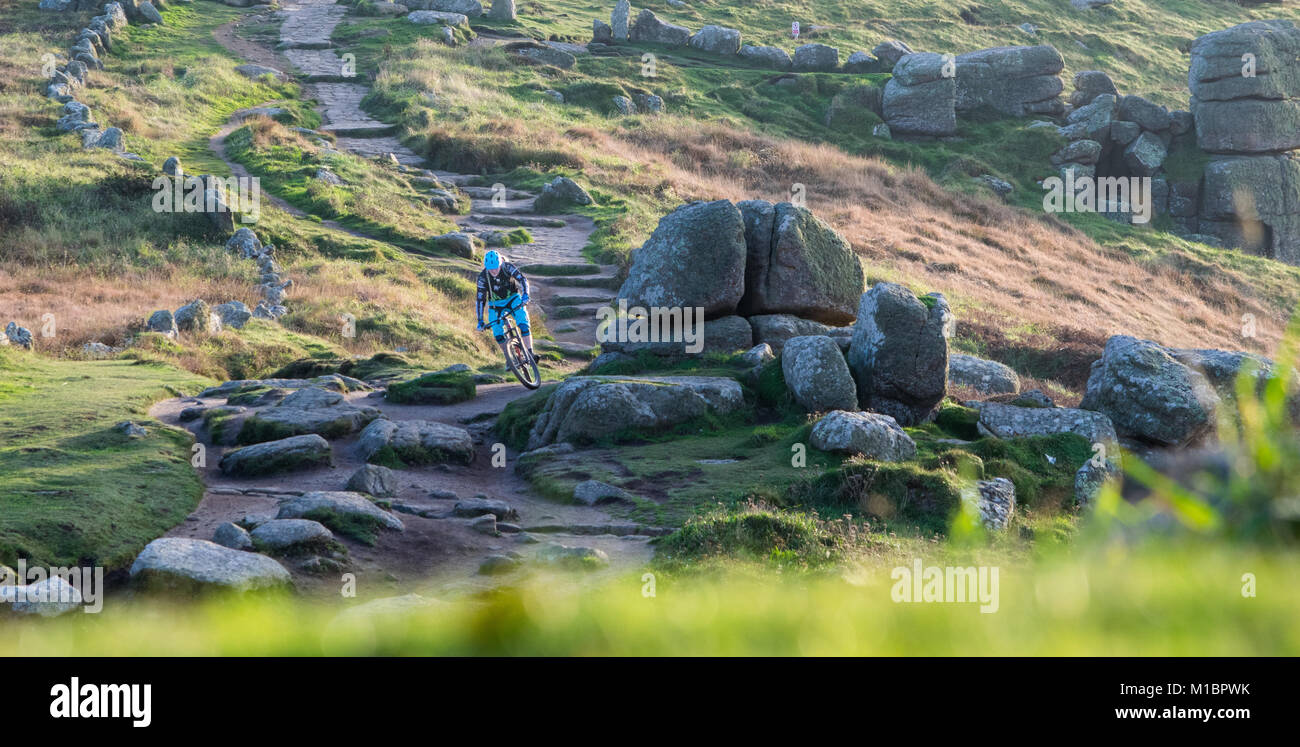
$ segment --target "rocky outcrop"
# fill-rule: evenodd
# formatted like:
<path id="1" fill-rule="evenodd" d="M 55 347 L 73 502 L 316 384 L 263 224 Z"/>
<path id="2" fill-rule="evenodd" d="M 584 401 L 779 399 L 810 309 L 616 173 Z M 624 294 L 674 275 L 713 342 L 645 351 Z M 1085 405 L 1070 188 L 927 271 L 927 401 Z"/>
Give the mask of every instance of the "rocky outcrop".
<path id="1" fill-rule="evenodd" d="M 148 589 L 185 591 L 228 590 L 244 592 L 288 586 L 291 581 L 289 572 L 276 561 L 263 555 L 235 550 L 208 541 L 173 537 L 165 537 L 152 541 L 135 560 L 129 571 L 133 584 Z"/>
<path id="2" fill-rule="evenodd" d="M 611 20 L 612 34 L 615 41 L 627 41 L 629 37 L 630 0 L 618 0 L 611 14 Z"/>
<path id="3" fill-rule="evenodd" d="M 711 202 L 694 202 L 680 207 L 662 219 L 648 240 L 633 255 L 628 277 L 619 291 L 618 298 L 627 300 L 629 306 L 672 308 L 702 307 L 707 319 L 733 314 L 744 293 L 746 257 L 745 231 L 740 211 L 727 200 Z"/>
<path id="4" fill-rule="evenodd" d="M 893 76 L 886 84 L 883 100 L 884 117 L 893 135 L 936 136 L 950 136 L 956 134 L 956 78 L 945 73 L 945 60 L 940 54 L 921 53 L 904 56 L 893 69 Z"/>
<path id="5" fill-rule="evenodd" d="M 953 319 L 943 294 L 933 293 L 921 299 L 903 286 L 891 283 L 878 283 L 861 297 L 848 360 L 858 388 L 859 403 L 868 410 L 890 415 L 902 425 L 914 425 L 929 419 L 947 392 L 948 340 Z"/>
<path id="6" fill-rule="evenodd" d="M 792 69 L 799 72 L 835 72 L 839 66 L 839 50 L 834 47 L 817 43 L 800 45 L 794 53 Z"/>
<path id="7" fill-rule="evenodd" d="M 768 344 L 774 352 L 780 353 L 788 340 L 798 336 L 821 335 L 829 335 L 836 329 L 822 323 L 785 314 L 755 315 L 748 319 L 754 331 L 754 342 Z"/>
<path id="8" fill-rule="evenodd" d="M 555 389 L 529 435 L 528 451 L 554 443 L 589 441 L 629 430 L 652 432 L 684 423 L 708 414 L 724 415 L 743 407 L 744 397 L 739 383 L 733 379 L 704 377 L 615 377 L 582 376 L 569 378 Z"/>
<path id="9" fill-rule="evenodd" d="M 478 0 L 403 0 L 402 4 L 413 10 L 431 11 L 460 14 L 473 19 L 483 14 L 482 5 Z"/>
<path id="10" fill-rule="evenodd" d="M 974 487 L 963 489 L 962 502 L 972 504 L 985 529 L 996 531 L 1005 529 L 1013 517 L 1016 505 L 1014 484 L 1007 478 L 993 478 L 995 479 L 977 481 Z"/>
<path id="11" fill-rule="evenodd" d="M 856 254 L 841 235 L 806 209 L 787 203 L 774 204 L 752 199 L 738 204 L 743 219 L 746 254 L 744 269 L 744 294 L 739 305 L 744 315 L 791 314 L 831 324 L 845 324 L 855 320 L 855 308 L 863 289 L 862 270 Z"/>
<path id="12" fill-rule="evenodd" d="M 594 200 L 586 189 L 570 178 L 564 177 L 557 177 L 544 186 L 538 196 L 534 201 L 533 212 L 540 213 L 557 212 L 577 206 L 585 206 L 594 204 Z"/>
<path id="13" fill-rule="evenodd" d="M 396 472 L 381 465 L 366 464 L 353 473 L 345 486 L 347 491 L 366 493 L 376 497 L 386 498 L 394 496 L 398 488 Z"/>
<path id="14" fill-rule="evenodd" d="M 602 352 L 631 354 L 647 351 L 659 356 L 671 358 L 718 353 L 727 354 L 749 349 L 754 343 L 752 326 L 745 318 L 732 315 L 704 322 L 701 329 L 694 331 L 700 335 L 702 347 L 696 352 L 691 350 L 691 342 L 685 339 L 677 340 L 670 339 L 640 342 L 613 339 L 601 342 Z"/>
<path id="15" fill-rule="evenodd" d="M 517 10 L 515 0 L 492 0 L 491 9 L 488 16 L 495 20 L 503 20 L 509 21 L 517 19 Z"/>
<path id="16" fill-rule="evenodd" d="M 594 480 L 586 480 L 575 485 L 573 495 L 574 503 L 590 506 L 613 502 L 630 502 L 634 499 L 631 494 L 618 487 Z"/>
<path id="17" fill-rule="evenodd" d="M 689 44 L 692 34 L 688 28 L 660 20 L 654 12 L 648 9 L 643 9 L 638 15 L 635 22 L 629 30 L 628 39 L 633 42 L 662 44 L 669 46 L 685 46 Z M 617 39 L 617 24 L 615 25 Z"/>
<path id="18" fill-rule="evenodd" d="M 1064 86 L 1059 76 L 1064 66 L 1063 58 L 1055 48 L 1049 45 L 1028 47 L 999 47 L 958 55 L 955 61 L 955 107 L 958 112 L 973 112 L 985 108 L 1011 116 L 1020 117 L 1034 114 L 1057 115 L 1064 113 L 1064 104 L 1059 98 Z"/>
<path id="19" fill-rule="evenodd" d="M 1081 408 L 1103 413 L 1109 417 L 1120 435 L 1163 446 L 1183 447 L 1197 443 L 1211 435 L 1215 426 L 1220 399 L 1207 379 L 1200 373 L 1181 363 L 1156 343 L 1125 336 L 1114 336 L 1107 341 L 1102 358 L 1093 364 Z"/>
<path id="20" fill-rule="evenodd" d="M 1290 20 L 1253 21 L 1202 36 L 1192 44 L 1189 77 L 1191 107 L 1197 141 L 1203 150 L 1218 155 L 1205 168 L 1198 223 L 1194 230 L 1217 238 L 1225 244 L 1293 264 L 1300 264 L 1300 161 L 1292 151 L 1300 148 L 1300 29 Z"/>
<path id="21" fill-rule="evenodd" d="M 330 515 L 342 518 L 353 517 L 370 521 L 387 529 L 395 531 L 404 531 L 404 525 L 398 518 L 380 508 L 360 494 L 342 491 L 315 491 L 280 501 L 276 519 L 299 519 L 309 516 Z"/>
<path id="22" fill-rule="evenodd" d="M 230 522 L 222 523 L 215 531 L 212 541 L 224 547 L 236 550 L 250 550 L 253 546 L 251 537 L 247 530 L 240 526 Z"/>
<path id="23" fill-rule="evenodd" d="M 902 58 L 915 53 L 908 45 L 898 40 L 885 40 L 872 49 L 871 53 L 879 62 L 881 66 L 881 72 L 891 72 Z"/>
<path id="24" fill-rule="evenodd" d="M 780 71 L 789 71 L 793 66 L 793 62 L 788 52 L 778 47 L 768 46 L 757 46 L 743 45 L 737 54 L 748 64 L 752 66 Z"/>
<path id="25" fill-rule="evenodd" d="M 306 519 L 273 519 L 257 526 L 250 534 L 255 547 L 263 550 L 281 552 L 302 547 L 323 546 L 334 539 L 333 533 L 321 523 Z"/>
<path id="26" fill-rule="evenodd" d="M 347 403 L 341 393 L 313 387 L 307 387 L 290 394 L 274 406 L 262 410 L 248 419 L 245 424 L 245 431 L 260 437 L 281 437 L 305 434 L 317 434 L 327 438 L 339 438 L 356 432 L 380 416 L 379 410 L 371 407 L 357 407 Z"/>
<path id="27" fill-rule="evenodd" d="M 845 411 L 834 411 L 821 418 L 814 426 L 810 435 L 810 445 L 819 450 L 842 454 L 859 455 L 876 461 L 899 462 L 913 459 L 916 454 L 916 446 L 914 442 L 891 416 L 876 413 Z"/>
<path id="28" fill-rule="evenodd" d="M 1202 36 L 1192 43 L 1189 81 L 1192 97 L 1191 108 L 1196 124 L 1197 139 L 1202 149 L 1214 153 L 1246 154 L 1275 153 L 1300 148 L 1300 30 L 1290 20 L 1251 21 Z M 1244 58 L 1247 54 L 1254 58 L 1253 74 Z"/>
<path id="29" fill-rule="evenodd" d="M 432 464 L 450 462 L 469 464 L 474 458 L 473 439 L 465 429 L 432 421 L 409 420 L 396 422 L 385 419 L 379 419 L 372 422 L 361 432 L 356 446 L 359 456 L 366 461 L 372 461 L 395 458 L 406 464 Z"/>
<path id="30" fill-rule="evenodd" d="M 226 475 L 251 477 L 328 465 L 332 464 L 332 453 L 329 443 L 319 435 L 308 434 L 255 444 L 226 452 L 219 463 L 222 471 Z"/>
<path id="31" fill-rule="evenodd" d="M 1282 155 L 1226 156 L 1212 160 L 1205 168 L 1202 186 L 1199 232 L 1219 238 L 1225 244 L 1291 264 L 1300 266 L 1300 158 L 1293 154 Z"/>
<path id="32" fill-rule="evenodd" d="M 741 32 L 735 29 L 714 25 L 706 25 L 690 37 L 689 43 L 693 47 L 702 51 L 723 55 L 734 55 L 739 52 L 741 45 Z"/>
<path id="33" fill-rule="evenodd" d="M 993 394 L 1016 393 L 1020 391 L 1020 382 L 1019 377 L 1014 370 L 1003 364 L 969 355 L 953 353 L 949 357 L 948 377 L 950 385 L 967 387 L 983 394 Z"/>
<path id="34" fill-rule="evenodd" d="M 1052 435 L 1066 433 L 1077 435 L 1085 439 L 1091 444 L 1101 444 L 1106 448 L 1106 459 L 1119 459 L 1118 437 L 1110 418 L 1103 413 L 1081 409 L 1050 407 L 1032 407 L 988 401 L 972 401 L 964 404 L 978 411 L 977 427 L 980 435 L 1004 439 Z"/>
<path id="35" fill-rule="evenodd" d="M 827 336 L 804 336 L 790 339 L 785 345 L 781 356 L 782 370 L 787 387 L 798 404 L 810 412 L 823 412 L 833 410 L 857 411 L 858 407 L 855 383 L 839 346 Z"/>

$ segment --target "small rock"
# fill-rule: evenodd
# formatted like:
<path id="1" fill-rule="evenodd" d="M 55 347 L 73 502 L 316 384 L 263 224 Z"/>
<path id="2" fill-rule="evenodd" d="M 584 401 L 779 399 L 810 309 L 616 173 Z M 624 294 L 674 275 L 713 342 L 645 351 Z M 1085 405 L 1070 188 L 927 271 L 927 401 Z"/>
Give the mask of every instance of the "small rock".
<path id="1" fill-rule="evenodd" d="M 220 525 L 216 530 L 213 536 L 213 542 L 228 548 L 239 550 L 251 550 L 254 544 L 247 530 L 233 523 L 228 522 Z"/>

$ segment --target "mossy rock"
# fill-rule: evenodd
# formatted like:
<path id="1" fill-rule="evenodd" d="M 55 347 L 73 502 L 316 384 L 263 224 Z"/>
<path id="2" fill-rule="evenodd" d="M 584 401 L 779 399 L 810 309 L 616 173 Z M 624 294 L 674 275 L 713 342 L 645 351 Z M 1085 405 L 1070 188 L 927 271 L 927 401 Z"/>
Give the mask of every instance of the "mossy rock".
<path id="1" fill-rule="evenodd" d="M 388 387 L 385 397 L 386 401 L 398 404 L 427 404 L 448 405 L 473 399 L 476 395 L 476 383 L 472 372 L 460 371 L 459 372 L 429 373 L 412 380 L 392 384 Z"/>

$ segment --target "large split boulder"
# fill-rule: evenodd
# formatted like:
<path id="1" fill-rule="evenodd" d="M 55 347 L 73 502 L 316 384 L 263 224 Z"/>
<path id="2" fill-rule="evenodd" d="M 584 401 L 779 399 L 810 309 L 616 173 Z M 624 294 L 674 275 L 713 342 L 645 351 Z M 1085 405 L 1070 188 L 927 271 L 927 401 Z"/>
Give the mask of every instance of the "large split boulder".
<path id="1" fill-rule="evenodd" d="M 830 226 L 806 209 L 789 203 L 773 204 L 759 199 L 738 203 L 744 226 L 744 240 L 747 254 L 744 269 L 744 294 L 740 302 L 740 312 L 746 315 L 790 314 L 831 324 L 847 324 L 855 319 L 856 305 L 863 289 L 863 274 L 858 258 L 846 240 Z"/>
<path id="2" fill-rule="evenodd" d="M 709 414 L 726 415 L 744 406 L 743 392 L 738 382 L 729 378 L 677 376 L 657 377 L 616 377 L 582 376 L 570 378 L 556 388 L 530 432 L 528 451 L 559 442 L 577 442 L 588 441 L 630 430 L 649 432 L 666 429 Z"/>
<path id="3" fill-rule="evenodd" d="M 1202 36 L 1192 43 L 1189 82 L 1192 94 L 1191 105 L 1199 146 L 1208 152 L 1242 154 L 1274 153 L 1300 148 L 1300 28 L 1288 20 L 1253 21 Z"/>
<path id="4" fill-rule="evenodd" d="M 1059 76 L 1064 66 L 1063 57 L 1051 45 L 990 48 L 956 56 L 956 111 L 970 112 L 985 108 L 1004 114 L 1019 117 L 1035 114 L 1060 115 L 1065 109 L 1060 97 L 1064 85 Z"/>
<path id="5" fill-rule="evenodd" d="M 371 407 L 358 407 L 348 403 L 342 393 L 315 387 L 307 387 L 294 392 L 272 407 L 267 408 L 249 417 L 244 426 L 244 431 L 255 441 L 312 433 L 329 438 L 339 438 L 356 432 L 380 416 L 379 410 Z"/>
<path id="6" fill-rule="evenodd" d="M 883 100 L 884 117 L 893 135 L 950 136 L 956 134 L 956 78 L 946 73 L 946 61 L 941 55 L 933 53 L 919 53 L 902 57 L 894 67 L 893 76 L 886 84 Z"/>
<path id="7" fill-rule="evenodd" d="M 803 336 L 790 339 L 785 345 L 781 356 L 782 370 L 786 384 L 796 402 L 810 412 L 822 412 L 834 410 L 856 411 L 858 407 L 856 385 L 840 348 L 831 338 L 824 336 Z"/>
<path id="8" fill-rule="evenodd" d="M 857 383 L 859 403 L 868 410 L 890 415 L 902 425 L 909 426 L 929 420 L 947 391 L 948 345 L 953 319 L 946 299 L 938 292 L 919 298 L 903 286 L 891 283 L 878 283 L 861 296 L 848 361 Z"/>
<path id="9" fill-rule="evenodd" d="M 243 592 L 284 587 L 291 583 L 290 573 L 275 560 L 264 555 L 227 548 L 210 541 L 164 536 L 148 544 L 135 560 L 130 569 L 132 582 L 146 589 L 185 591 L 222 590 Z"/>
<path id="10" fill-rule="evenodd" d="M 474 446 L 472 437 L 466 429 L 432 421 L 393 421 L 386 419 L 379 419 L 370 423 L 360 434 L 356 447 L 360 458 L 369 462 L 396 460 L 408 464 L 427 464 L 451 462 L 468 464 L 474 459 Z"/>
<path id="11" fill-rule="evenodd" d="M 220 470 L 227 475 L 248 477 L 272 474 L 321 466 L 329 466 L 332 462 L 332 453 L 329 443 L 319 435 L 308 434 L 255 444 L 226 452 L 220 462 Z"/>
<path id="12" fill-rule="evenodd" d="M 810 445 L 822 451 L 862 456 L 876 461 L 898 462 L 910 460 L 916 456 L 916 444 L 891 416 L 876 413 L 847 411 L 833 411 L 821 418 L 814 426 L 810 435 Z"/>
<path id="13" fill-rule="evenodd" d="M 645 244 L 633 253 L 629 275 L 617 295 L 631 306 L 671 308 L 702 307 L 707 319 L 734 314 L 745 290 L 746 243 L 744 226 L 740 210 L 728 200 L 693 202 L 678 208 L 663 218 Z"/>
<path id="14" fill-rule="evenodd" d="M 1212 434 L 1216 421 L 1220 398 L 1204 375 L 1181 363 L 1156 343 L 1127 336 L 1114 336 L 1107 341 L 1102 358 L 1093 364 L 1081 408 L 1103 413 L 1109 417 L 1120 435 L 1163 446 L 1181 447 L 1196 444 Z"/>

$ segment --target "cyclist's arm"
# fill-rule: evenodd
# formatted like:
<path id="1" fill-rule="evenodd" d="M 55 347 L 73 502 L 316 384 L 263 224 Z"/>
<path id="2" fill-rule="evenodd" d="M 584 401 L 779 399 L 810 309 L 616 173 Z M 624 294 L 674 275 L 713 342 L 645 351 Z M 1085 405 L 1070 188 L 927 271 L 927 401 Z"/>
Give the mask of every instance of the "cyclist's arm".
<path id="1" fill-rule="evenodd" d="M 520 296 L 526 299 L 529 295 L 528 282 L 526 278 L 518 268 L 511 263 L 509 270 L 512 276 L 520 285 Z"/>
<path id="2" fill-rule="evenodd" d="M 481 326 L 483 323 L 483 317 L 484 305 L 486 294 L 486 286 L 484 273 L 480 272 L 477 281 L 476 308 L 476 320 Z"/>

